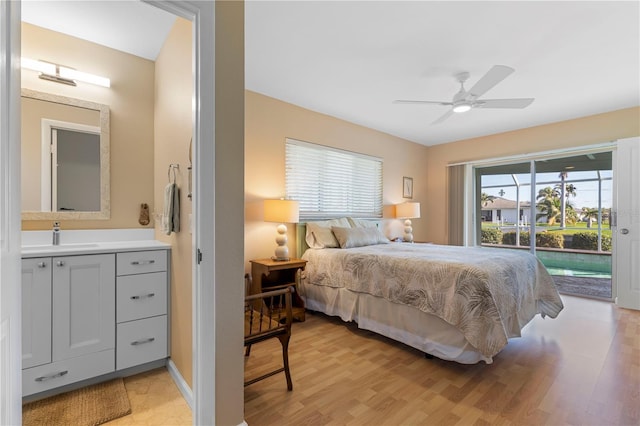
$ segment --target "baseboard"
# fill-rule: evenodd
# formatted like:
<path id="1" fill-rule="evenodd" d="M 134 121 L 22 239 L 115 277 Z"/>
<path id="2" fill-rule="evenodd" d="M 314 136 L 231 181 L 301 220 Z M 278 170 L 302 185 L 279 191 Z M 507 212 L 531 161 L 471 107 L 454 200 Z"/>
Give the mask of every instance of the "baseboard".
<path id="1" fill-rule="evenodd" d="M 188 384 L 180 373 L 176 366 L 170 358 L 166 365 L 168 371 L 182 395 L 193 412 L 194 407 L 193 398 L 193 393 L 191 389 Z"/>

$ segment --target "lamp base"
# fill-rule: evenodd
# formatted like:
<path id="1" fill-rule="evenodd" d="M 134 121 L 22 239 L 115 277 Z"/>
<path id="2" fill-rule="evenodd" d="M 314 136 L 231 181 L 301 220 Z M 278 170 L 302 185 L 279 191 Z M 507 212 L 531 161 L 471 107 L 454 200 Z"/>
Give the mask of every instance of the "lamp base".
<path id="1" fill-rule="evenodd" d="M 287 244 L 287 237 L 286 233 L 287 229 L 285 225 L 283 223 L 277 227 L 278 234 L 276 238 L 276 242 L 278 245 L 275 250 L 275 254 L 272 258 L 272 260 L 277 261 L 286 261 L 290 260 L 288 247 Z"/>
<path id="2" fill-rule="evenodd" d="M 275 256 L 272 256 L 271 259 L 273 261 L 279 262 L 280 261 L 288 261 L 292 259 L 289 257 L 279 258 Z"/>
<path id="3" fill-rule="evenodd" d="M 404 225 L 405 225 L 403 238 L 404 242 L 410 242 L 412 243 L 414 241 L 412 231 L 413 231 L 412 227 L 412 223 L 410 219 L 406 219 Z"/>

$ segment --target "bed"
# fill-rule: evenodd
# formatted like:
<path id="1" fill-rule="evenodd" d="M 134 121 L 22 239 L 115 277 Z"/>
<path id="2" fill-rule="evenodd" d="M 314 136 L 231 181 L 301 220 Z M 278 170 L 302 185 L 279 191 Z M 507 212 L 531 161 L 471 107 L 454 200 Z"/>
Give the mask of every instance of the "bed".
<path id="1" fill-rule="evenodd" d="M 555 318 L 564 307 L 552 278 L 536 257 L 525 251 L 480 247 L 461 247 L 430 244 L 389 242 L 378 228 L 364 221 L 339 220 L 309 223 L 298 227 L 298 253 L 308 262 L 302 277 L 300 291 L 308 309 L 356 322 L 358 326 L 406 344 L 438 358 L 469 364 L 481 362 L 492 363 L 493 357 L 505 347 L 509 338 L 520 336 L 522 328 L 537 314 Z"/>

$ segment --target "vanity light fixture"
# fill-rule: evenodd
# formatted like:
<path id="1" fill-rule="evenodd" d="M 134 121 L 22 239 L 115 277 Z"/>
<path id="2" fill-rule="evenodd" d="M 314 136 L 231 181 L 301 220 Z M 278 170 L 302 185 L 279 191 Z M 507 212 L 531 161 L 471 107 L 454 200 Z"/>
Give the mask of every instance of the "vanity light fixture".
<path id="1" fill-rule="evenodd" d="M 76 81 L 79 81 L 105 87 L 110 87 L 110 79 L 108 78 L 95 75 L 83 72 L 61 65 L 39 60 L 34 60 L 29 58 L 21 57 L 21 64 L 22 68 L 40 72 L 39 78 L 50 81 L 73 86 L 77 85 Z"/>

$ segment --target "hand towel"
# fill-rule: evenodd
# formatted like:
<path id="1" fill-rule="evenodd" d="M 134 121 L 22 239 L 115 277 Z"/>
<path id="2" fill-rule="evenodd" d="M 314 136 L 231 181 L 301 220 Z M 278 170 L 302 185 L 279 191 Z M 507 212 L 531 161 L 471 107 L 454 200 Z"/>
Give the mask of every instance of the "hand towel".
<path id="1" fill-rule="evenodd" d="M 165 234 L 169 235 L 173 232 L 179 232 L 180 228 L 180 214 L 179 189 L 175 183 L 170 183 L 165 187 L 164 198 L 164 209 L 162 221 L 162 228 Z"/>

